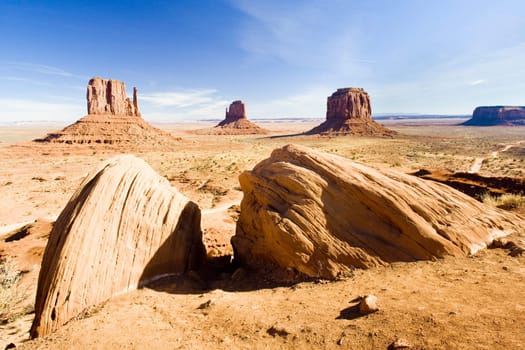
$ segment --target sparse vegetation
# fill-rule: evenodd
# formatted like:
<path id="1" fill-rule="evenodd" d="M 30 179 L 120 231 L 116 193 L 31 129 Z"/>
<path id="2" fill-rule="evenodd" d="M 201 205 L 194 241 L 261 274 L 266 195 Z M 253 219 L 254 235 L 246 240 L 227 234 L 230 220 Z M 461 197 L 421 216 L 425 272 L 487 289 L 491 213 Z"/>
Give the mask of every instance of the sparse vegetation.
<path id="1" fill-rule="evenodd" d="M 492 195 L 489 193 L 485 193 L 482 197 L 482 202 L 489 205 L 503 209 L 510 210 L 514 210 L 522 208 L 525 208 L 525 196 L 522 194 L 516 194 L 506 193 L 499 196 Z"/>
<path id="2" fill-rule="evenodd" d="M 18 314 L 14 311 L 17 305 L 24 300 L 24 294 L 17 285 L 21 277 L 22 273 L 17 267 L 16 264 L 9 259 L 2 259 L 0 262 L 0 324 L 14 320 Z"/>

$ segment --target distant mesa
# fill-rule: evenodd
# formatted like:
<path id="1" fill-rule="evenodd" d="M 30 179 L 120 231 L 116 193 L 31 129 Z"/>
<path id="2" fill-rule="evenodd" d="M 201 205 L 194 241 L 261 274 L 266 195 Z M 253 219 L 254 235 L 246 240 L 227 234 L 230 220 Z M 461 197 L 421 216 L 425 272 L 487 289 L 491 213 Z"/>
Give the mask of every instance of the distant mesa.
<path id="1" fill-rule="evenodd" d="M 121 155 L 108 160 L 87 176 L 73 195 L 53 226 L 44 254 L 39 277 L 35 308 L 35 317 L 30 333 L 32 338 L 44 336 L 54 331 L 89 307 L 94 306 L 114 296 L 134 289 L 155 279 L 196 269 L 206 259 L 200 224 L 201 212 L 198 206 L 172 187 L 168 181 L 159 175 L 144 161 L 131 155 Z"/>
<path id="2" fill-rule="evenodd" d="M 507 126 L 525 126 L 525 106 L 482 106 L 480 107 L 476 107 L 473 113 L 472 118 L 461 124 L 463 125 L 468 126 L 494 126 L 498 125 Z"/>
<path id="3" fill-rule="evenodd" d="M 142 119 L 138 103 L 137 88 L 133 88 L 133 100 L 127 97 L 125 84 L 120 81 L 95 77 L 90 80 L 87 87 L 87 105 L 88 115 L 60 131 L 48 134 L 46 137 L 33 140 L 37 142 L 48 143 L 81 144 L 95 145 L 100 144 L 108 145 L 145 146 L 164 146 L 173 144 L 178 140 L 168 133 L 154 127 Z"/>
<path id="4" fill-rule="evenodd" d="M 225 119 L 212 129 L 211 134 L 224 135 L 232 135 L 255 134 L 265 134 L 269 132 L 247 119 L 245 106 L 243 102 L 238 100 L 231 103 L 229 107 L 226 110 Z"/>
<path id="5" fill-rule="evenodd" d="M 371 104 L 369 95 L 361 88 L 340 88 L 327 98 L 327 104 L 326 121 L 305 134 L 347 135 L 378 136 L 393 136 L 395 132 L 384 127 L 371 118 Z"/>
<path id="6" fill-rule="evenodd" d="M 270 157 L 256 165 L 253 170 L 242 173 L 239 179 L 244 196 L 240 206 L 240 215 L 232 242 L 235 258 L 239 264 L 256 269 L 267 270 L 272 266 L 278 271 L 295 271 L 310 277 L 333 279 L 349 273 L 356 268 L 367 268 L 384 265 L 394 262 L 425 260 L 451 255 L 456 256 L 472 254 L 490 244 L 495 238 L 522 231 L 525 221 L 519 216 L 486 205 L 448 186 L 401 173 L 388 168 L 371 167 L 337 156 L 296 145 L 288 145 L 273 151 Z"/>

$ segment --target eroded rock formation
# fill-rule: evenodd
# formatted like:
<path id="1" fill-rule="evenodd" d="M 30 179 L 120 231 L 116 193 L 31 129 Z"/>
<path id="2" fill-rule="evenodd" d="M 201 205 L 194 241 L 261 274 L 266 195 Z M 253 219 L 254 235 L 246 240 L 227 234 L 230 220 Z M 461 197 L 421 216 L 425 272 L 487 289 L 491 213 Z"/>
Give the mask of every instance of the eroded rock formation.
<path id="1" fill-rule="evenodd" d="M 45 142 L 70 144 L 103 145 L 108 145 L 143 148 L 175 146 L 179 140 L 175 138 L 170 134 L 154 127 L 142 119 L 138 104 L 137 89 L 134 87 L 133 101 L 126 97 L 126 89 L 124 83 L 116 80 L 96 78 L 92 78 L 89 82 L 87 89 L 87 102 L 88 114 L 76 122 L 59 131 L 50 133 L 43 138 L 33 140 L 37 142 Z"/>
<path id="2" fill-rule="evenodd" d="M 111 79 L 106 80 L 98 77 L 94 77 L 89 81 L 87 91 L 87 100 L 88 114 L 93 115 L 107 114 L 116 115 L 137 116 L 141 115 L 138 106 L 137 90 L 134 86 L 133 97 L 133 102 L 126 95 L 126 87 L 124 83 L 120 81 Z"/>
<path id="3" fill-rule="evenodd" d="M 227 134 L 231 135 L 250 134 L 266 134 L 268 131 L 260 127 L 247 119 L 244 102 L 238 100 L 231 103 L 225 114 L 225 119 L 218 124 L 211 132 L 213 134 Z"/>
<path id="4" fill-rule="evenodd" d="M 371 103 L 368 93 L 361 88 L 341 88 L 327 98 L 327 104 L 326 121 L 308 132 L 306 134 L 323 134 L 346 135 L 383 136 L 389 136 L 396 133 L 384 127 L 371 119 Z"/>
<path id="5" fill-rule="evenodd" d="M 171 274 L 181 273 L 198 267 L 205 257 L 200 224 L 200 210 L 197 205 L 189 200 L 170 185 L 168 181 L 159 175 L 144 161 L 131 155 L 123 155 L 110 159 L 85 178 L 58 218 L 50 235 L 41 266 L 35 308 L 35 318 L 30 333 L 32 337 L 43 336 L 55 330 L 90 306 L 96 305 L 115 295 L 123 293 L 155 279 Z"/>
<path id="6" fill-rule="evenodd" d="M 460 255 L 473 253 L 489 244 L 494 238 L 506 235 L 525 225 L 520 217 L 489 207 L 462 193 L 442 184 L 427 181 L 388 169 L 376 169 L 341 157 L 312 150 L 302 146 L 289 145 L 272 152 L 271 157 L 259 163 L 253 170 L 242 173 L 239 179 L 244 195 L 235 235 L 232 239 L 235 257 L 239 263 L 255 268 L 264 268 L 272 265 L 284 269 L 294 269 L 310 277 L 334 278 L 355 268 L 367 268 L 397 261 L 425 260 L 448 255 Z"/>
<path id="7" fill-rule="evenodd" d="M 521 106 L 484 106 L 475 108 L 472 118 L 462 124 L 468 126 L 493 126 L 497 125 L 516 126 L 525 125 L 525 107 Z"/>

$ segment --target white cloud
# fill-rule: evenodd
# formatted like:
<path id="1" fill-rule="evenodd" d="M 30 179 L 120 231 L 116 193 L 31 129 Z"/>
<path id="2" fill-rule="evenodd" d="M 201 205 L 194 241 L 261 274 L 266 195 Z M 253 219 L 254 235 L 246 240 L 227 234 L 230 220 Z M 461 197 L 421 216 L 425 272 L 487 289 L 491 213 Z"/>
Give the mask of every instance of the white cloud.
<path id="1" fill-rule="evenodd" d="M 71 73 L 59 68 L 51 66 L 39 64 L 24 62 L 2 62 L 0 66 L 3 67 L 3 70 L 14 71 L 19 71 L 35 73 L 50 75 L 68 78 L 79 78 L 85 80 L 90 78 Z"/>
<path id="2" fill-rule="evenodd" d="M 469 85 L 474 86 L 482 84 L 486 82 L 487 81 L 483 79 L 479 79 L 477 80 L 476 80 L 469 82 Z"/>
<path id="3" fill-rule="evenodd" d="M 172 106 L 178 108 L 183 108 L 204 105 L 216 102 L 215 95 L 217 91 L 214 89 L 202 89 L 200 90 L 172 91 L 173 92 L 157 92 L 141 95 L 139 99 L 146 101 L 155 106 Z"/>
<path id="4" fill-rule="evenodd" d="M 206 119 L 220 119 L 224 117 L 224 111 L 231 101 L 219 96 L 216 89 L 182 89 L 175 91 L 155 92 L 139 95 L 139 101 L 143 115 L 149 120 L 165 121 L 169 120 Z"/>
<path id="5" fill-rule="evenodd" d="M 53 103 L 19 99 L 0 99 L 0 122 L 33 121 L 74 121 L 85 115 L 85 106 L 80 106 L 75 104 Z"/>
<path id="6" fill-rule="evenodd" d="M 261 118 L 286 117 L 324 117 L 326 112 L 326 99 L 335 89 L 322 86 L 306 88 L 305 90 L 280 98 L 267 101 L 261 101 L 251 104 L 246 104 L 247 113 L 248 117 Z"/>

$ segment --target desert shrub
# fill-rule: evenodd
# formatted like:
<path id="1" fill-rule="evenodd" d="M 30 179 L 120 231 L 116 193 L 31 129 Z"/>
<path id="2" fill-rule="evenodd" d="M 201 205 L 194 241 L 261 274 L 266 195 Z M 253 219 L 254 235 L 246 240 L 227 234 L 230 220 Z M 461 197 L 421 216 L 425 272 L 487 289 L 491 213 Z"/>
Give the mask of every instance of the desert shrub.
<path id="1" fill-rule="evenodd" d="M 482 197 L 482 202 L 489 205 L 500 208 L 509 210 L 512 209 L 517 209 L 525 207 L 525 196 L 522 194 L 518 194 L 506 193 L 499 196 L 494 196 L 489 193 L 485 193 Z"/>
<path id="2" fill-rule="evenodd" d="M 1 259 L 0 262 L 0 323 L 2 323 L 13 320 L 16 316 L 14 309 L 24 298 L 24 294 L 17 285 L 21 277 L 21 271 L 17 268 L 16 264 L 9 259 Z"/>

